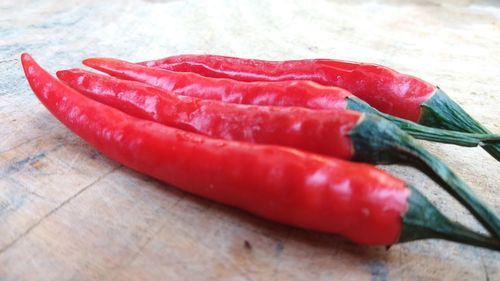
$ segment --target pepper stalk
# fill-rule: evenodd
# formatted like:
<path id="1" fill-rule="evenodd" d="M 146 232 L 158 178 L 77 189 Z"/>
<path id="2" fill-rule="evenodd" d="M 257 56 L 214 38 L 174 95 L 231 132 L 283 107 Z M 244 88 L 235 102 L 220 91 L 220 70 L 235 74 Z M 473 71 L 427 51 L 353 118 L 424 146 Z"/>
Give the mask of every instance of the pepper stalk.
<path id="1" fill-rule="evenodd" d="M 494 211 L 475 195 L 472 190 L 441 161 L 415 142 L 413 138 L 400 129 L 395 125 L 389 122 L 385 122 L 379 117 L 368 114 L 364 114 L 357 125 L 350 131 L 349 135 L 352 141 L 354 148 L 353 160 L 367 162 L 376 162 L 382 164 L 405 164 L 416 168 L 422 171 L 439 184 L 449 193 L 469 210 L 476 219 L 490 232 L 497 238 L 500 238 L 500 220 Z"/>
<path id="2" fill-rule="evenodd" d="M 364 101 L 354 96 L 348 96 L 347 108 L 353 110 L 373 114 L 388 120 L 415 138 L 424 140 L 457 145 L 462 146 L 469 147 L 484 146 L 488 143 L 500 142 L 500 135 L 492 133 L 486 130 L 479 132 L 470 132 L 466 133 L 457 131 L 454 127 L 448 128 L 442 126 L 443 129 L 437 129 L 435 124 L 429 124 L 432 126 L 426 126 L 407 120 L 384 113 L 374 108 Z M 500 158 L 495 157 L 498 161 Z"/>

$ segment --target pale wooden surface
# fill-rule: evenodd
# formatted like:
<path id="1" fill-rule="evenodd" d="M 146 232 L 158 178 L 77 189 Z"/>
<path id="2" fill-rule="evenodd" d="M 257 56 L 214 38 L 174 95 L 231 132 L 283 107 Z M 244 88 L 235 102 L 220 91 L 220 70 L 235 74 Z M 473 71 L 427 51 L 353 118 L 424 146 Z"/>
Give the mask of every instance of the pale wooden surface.
<path id="1" fill-rule="evenodd" d="M 261 220 L 246 213 L 186 194 L 130 170 L 100 155 L 57 122 L 38 102 L 24 81 L 19 61 L 20 52 L 28 51 L 49 70 L 80 66 L 80 59 L 90 56 L 110 56 L 133 60 L 142 60 L 182 53 L 212 53 L 272 59 L 331 57 L 381 63 L 437 83 L 472 114 L 494 131 L 500 132 L 500 7 L 498 2 L 460 1 L 417 1 L 412 4 L 389 1 L 374 2 L 346 1 L 38 1 L 2 0 L 0 7 L 0 280 L 369 280 L 500 280 L 500 255 L 493 252 L 436 240 L 397 245 L 389 250 L 356 246 L 338 237 L 299 230 Z M 425 143 L 427 147 L 442 158 L 496 209 L 500 211 L 500 165 L 481 150 Z M 429 180 L 414 170 L 401 167 L 387 168 L 422 188 L 450 216 L 478 229 L 478 225 L 456 203 L 449 199 Z"/>

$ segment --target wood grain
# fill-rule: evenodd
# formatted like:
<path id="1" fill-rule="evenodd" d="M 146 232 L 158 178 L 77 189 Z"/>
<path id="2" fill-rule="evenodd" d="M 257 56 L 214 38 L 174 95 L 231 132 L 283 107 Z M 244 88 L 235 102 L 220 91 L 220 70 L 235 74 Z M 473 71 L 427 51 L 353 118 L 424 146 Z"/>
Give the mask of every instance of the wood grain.
<path id="1" fill-rule="evenodd" d="M 210 53 L 269 59 L 331 57 L 384 64 L 437 83 L 475 117 L 494 131 L 500 132 L 500 95 L 500 5 L 494 1 L 329 1 L 152 1 L 108 1 L 4 0 L 0 5 L 0 280 L 394 280 L 500 280 L 500 253 L 434 240 L 395 245 L 389 250 L 356 246 L 339 237 L 300 230 L 262 220 L 244 212 L 189 195 L 125 168 L 99 154 L 67 130 L 40 105 L 24 80 L 19 61 L 20 53 L 27 51 L 52 72 L 58 69 L 81 66 L 81 59 L 91 56 L 109 56 L 132 60 L 143 60 L 183 53 Z M 480 149 L 424 143 L 426 147 L 441 158 L 495 208 L 500 211 L 500 165 Z M 420 187 L 432 200 L 452 218 L 478 229 L 478 224 L 455 202 L 447 197 L 434 183 L 413 169 L 391 166 L 385 168 Z"/>

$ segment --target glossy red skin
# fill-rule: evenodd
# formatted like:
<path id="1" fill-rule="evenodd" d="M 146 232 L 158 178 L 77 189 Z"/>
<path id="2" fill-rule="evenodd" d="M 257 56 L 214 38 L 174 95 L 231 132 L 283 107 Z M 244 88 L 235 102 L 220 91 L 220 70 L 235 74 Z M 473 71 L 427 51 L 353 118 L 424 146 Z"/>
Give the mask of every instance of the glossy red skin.
<path id="1" fill-rule="evenodd" d="M 295 80 L 310 80 L 326 86 L 337 86 L 345 89 L 377 109 L 383 112 L 418 123 L 421 112 L 421 105 L 431 97 L 437 89 L 435 86 L 415 77 L 397 72 L 392 69 L 379 65 L 327 59 L 315 59 L 280 61 L 270 61 L 211 55 L 179 55 L 141 63 L 150 67 L 157 67 L 173 71 L 198 73 L 204 76 L 218 78 L 229 78 L 241 81 L 272 81 Z"/>
<path id="2" fill-rule="evenodd" d="M 22 61 L 25 74 L 35 94 L 54 116 L 79 136 L 105 155 L 129 167 L 171 184 L 183 190 L 230 205 L 244 209 L 266 218 L 296 226 L 321 231 L 341 234 L 354 241 L 363 244 L 384 245 L 396 243 L 401 230 L 402 215 L 407 208 L 407 201 L 410 191 L 402 181 L 371 165 L 348 162 L 277 146 L 269 146 L 213 139 L 145 120 L 138 119 L 106 105 L 97 102 L 78 93 L 40 68 L 28 54 L 22 54 Z"/>
<path id="3" fill-rule="evenodd" d="M 83 64 L 122 79 L 138 81 L 161 88 L 179 95 L 190 96 L 205 99 L 217 100 L 228 103 L 280 106 L 297 106 L 314 109 L 347 109 L 347 97 L 352 95 L 347 91 L 337 87 L 325 87 L 313 82 L 307 81 L 254 82 L 242 82 L 229 79 L 217 79 L 209 78 L 193 73 L 183 73 L 151 68 L 119 60 L 107 58 L 94 58 L 84 60 Z"/>
<path id="4" fill-rule="evenodd" d="M 345 110 L 314 110 L 297 107 L 276 107 L 234 104 L 177 95 L 141 83 L 123 80 L 78 69 L 56 72 L 59 78 L 73 88 L 91 98 L 120 110 L 128 114 L 178 128 L 185 129 L 212 137 L 230 140 L 235 140 L 255 143 L 283 145 L 348 160 L 353 157 L 353 146 L 349 137 L 349 133 L 363 117 L 362 113 Z"/>

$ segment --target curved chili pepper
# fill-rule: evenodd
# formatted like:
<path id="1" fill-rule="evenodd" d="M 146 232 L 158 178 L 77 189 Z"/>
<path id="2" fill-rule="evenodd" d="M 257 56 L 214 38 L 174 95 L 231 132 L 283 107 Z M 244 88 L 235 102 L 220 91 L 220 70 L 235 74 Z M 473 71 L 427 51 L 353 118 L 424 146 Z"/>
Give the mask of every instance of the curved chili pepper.
<path id="1" fill-rule="evenodd" d="M 379 65 L 327 59 L 294 60 L 288 61 L 270 61 L 211 55 L 181 55 L 140 63 L 144 65 L 163 68 L 168 70 L 194 72 L 208 77 L 225 78 L 230 78 L 243 81 L 259 81 L 310 80 L 326 86 L 338 86 L 346 89 L 375 108 L 383 112 L 428 126 L 469 133 L 492 134 L 489 130 L 476 121 L 438 87 L 412 76 L 400 73 L 392 69 Z M 482 147 L 496 159 L 500 161 L 500 145 L 487 145 Z"/>
<path id="2" fill-rule="evenodd" d="M 192 73 L 180 73 L 164 70 L 150 68 L 119 60 L 102 58 L 84 59 L 84 64 L 119 78 L 138 81 L 153 85 L 180 95 L 192 96 L 207 99 L 219 100 L 224 102 L 259 105 L 288 106 L 299 106 L 314 109 L 348 109 L 375 114 L 390 120 L 401 128 L 417 138 L 466 146 L 476 146 L 482 142 L 490 142 L 499 141 L 500 135 L 476 135 L 460 133 L 426 127 L 395 117 L 388 115 L 376 110 L 364 102 L 343 89 L 335 87 L 325 87 L 309 81 L 253 82 L 243 82 L 227 79 L 211 79 Z"/>
<path id="3" fill-rule="evenodd" d="M 386 120 L 350 110 L 313 110 L 297 107 L 273 107 L 232 104 L 177 95 L 140 83 L 117 79 L 78 69 L 57 71 L 57 76 L 71 87 L 96 100 L 134 116 L 158 122 L 167 125 L 218 138 L 256 143 L 283 145 L 344 159 L 361 161 L 378 164 L 382 163 L 396 163 L 410 165 L 421 169 L 443 186 L 470 210 L 479 221 L 496 236 L 500 237 L 500 220 L 493 211 L 477 198 L 464 182 L 455 175 L 440 161 L 415 142 L 408 135 Z"/>
<path id="4" fill-rule="evenodd" d="M 34 93 L 50 112 L 72 131 L 105 155 L 131 168 L 173 185 L 183 190 L 223 203 L 244 209 L 262 217 L 303 228 L 340 234 L 360 244 L 381 245 L 434 237 L 488 248 L 500 251 L 500 242 L 472 231 L 447 219 L 424 197 L 402 181 L 373 166 L 343 161 L 277 146 L 269 146 L 213 139 L 137 118 L 83 96 L 53 77 L 39 66 L 28 54 L 23 54 L 21 58 L 26 77 Z"/>

